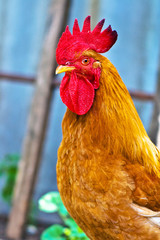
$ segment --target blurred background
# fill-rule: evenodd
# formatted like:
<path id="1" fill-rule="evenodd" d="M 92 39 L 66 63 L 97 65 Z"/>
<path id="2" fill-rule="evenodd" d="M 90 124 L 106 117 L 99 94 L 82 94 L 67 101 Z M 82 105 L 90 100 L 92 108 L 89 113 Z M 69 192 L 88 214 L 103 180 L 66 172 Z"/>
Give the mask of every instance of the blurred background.
<path id="1" fill-rule="evenodd" d="M 36 78 L 45 38 L 49 29 L 52 14 L 54 18 L 54 9 L 58 1 L 56 0 L 29 0 L 25 1 L 17 0 L 0 0 L 0 216 L 7 215 L 11 209 L 10 196 L 7 195 L 12 184 L 12 179 L 15 172 L 14 167 L 4 174 L 4 169 L 7 169 L 7 164 L 10 164 L 10 158 L 17 163 L 22 153 L 23 141 L 27 131 L 27 123 L 30 111 L 32 101 L 35 91 L 35 84 L 28 81 L 21 81 L 21 77 L 32 79 Z M 158 0 L 96 0 L 72 0 L 68 2 L 68 17 L 64 25 L 68 24 L 71 31 L 74 20 L 77 17 L 81 28 L 86 15 L 91 15 L 92 29 L 101 18 L 106 18 L 105 28 L 110 24 L 118 33 L 118 39 L 116 43 L 110 51 L 104 54 L 114 64 L 127 87 L 131 91 L 137 110 L 148 133 L 155 142 L 157 135 L 158 128 L 157 121 L 158 112 L 156 111 L 154 97 L 159 95 L 158 90 L 158 72 L 160 60 L 160 1 Z M 33 200 L 36 211 L 35 218 L 45 222 L 51 222 L 56 221 L 52 215 L 48 216 L 40 212 L 37 206 L 38 199 L 44 194 L 49 191 L 57 190 L 56 177 L 56 172 L 57 150 L 62 137 L 61 128 L 61 123 L 66 109 L 59 96 L 59 89 L 57 86 L 53 91 L 47 131 L 42 153 L 42 159 L 34 192 Z M 12 175 L 8 182 L 8 189 L 4 189 L 6 182 L 7 174 Z M 61 81 L 62 74 L 56 78 Z"/>

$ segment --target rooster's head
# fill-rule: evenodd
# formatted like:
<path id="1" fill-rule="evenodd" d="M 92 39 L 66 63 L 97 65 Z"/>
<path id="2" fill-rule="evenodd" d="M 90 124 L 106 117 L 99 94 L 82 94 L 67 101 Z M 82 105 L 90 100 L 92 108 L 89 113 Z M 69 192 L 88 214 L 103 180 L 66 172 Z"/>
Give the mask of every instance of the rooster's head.
<path id="1" fill-rule="evenodd" d="M 74 112 L 79 115 L 87 114 L 93 103 L 95 92 L 95 90 L 99 88 L 99 80 L 101 72 L 101 63 L 94 58 L 87 56 L 87 51 L 92 50 L 98 53 L 103 53 L 109 50 L 113 45 L 117 39 L 117 32 L 112 30 L 111 26 L 110 26 L 101 32 L 104 23 L 104 19 L 99 22 L 96 26 L 92 32 L 90 26 L 90 15 L 85 19 L 82 30 L 81 32 L 80 30 L 77 19 L 75 19 L 73 30 L 73 34 L 69 31 L 69 27 L 67 26 L 65 31 L 59 41 L 56 52 L 56 60 L 59 65 L 56 70 L 57 75 L 59 73 L 65 72 L 65 75 L 62 80 L 60 87 L 60 95 L 62 100 L 70 110 Z"/>

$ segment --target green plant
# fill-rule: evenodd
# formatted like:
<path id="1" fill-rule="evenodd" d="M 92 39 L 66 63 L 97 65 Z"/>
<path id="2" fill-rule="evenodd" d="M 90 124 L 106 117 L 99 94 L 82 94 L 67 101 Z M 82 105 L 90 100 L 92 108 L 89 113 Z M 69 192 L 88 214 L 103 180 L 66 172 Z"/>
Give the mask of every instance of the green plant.
<path id="1" fill-rule="evenodd" d="M 14 154 L 12 155 L 7 155 L 1 160 L 0 165 L 0 177 L 4 176 L 5 179 L 1 194 L 4 200 L 9 203 L 10 206 L 12 200 L 13 192 L 14 187 L 17 173 L 18 165 L 18 164 L 20 157 L 19 155 Z"/>
<path id="2" fill-rule="evenodd" d="M 39 201 L 39 209 L 43 211 L 48 213 L 52 213 L 57 212 L 61 218 L 64 224 L 64 226 L 57 224 L 54 225 L 48 228 L 43 232 L 41 236 L 41 240 L 88 240 L 88 238 L 75 222 L 70 216 L 63 204 L 59 194 L 58 192 L 54 191 L 55 192 L 50 192 L 41 197 Z"/>
<path id="3" fill-rule="evenodd" d="M 4 201 L 6 202 L 11 206 L 13 195 L 14 188 L 17 174 L 18 172 L 18 165 L 20 158 L 21 157 L 17 154 L 7 154 L 0 162 L 0 177 L 4 177 L 4 183 L 2 188 L 1 195 Z M 32 201 L 30 205 L 30 207 L 28 217 L 28 223 L 31 224 L 36 225 L 35 216 L 37 212 L 37 211 L 35 203 Z"/>

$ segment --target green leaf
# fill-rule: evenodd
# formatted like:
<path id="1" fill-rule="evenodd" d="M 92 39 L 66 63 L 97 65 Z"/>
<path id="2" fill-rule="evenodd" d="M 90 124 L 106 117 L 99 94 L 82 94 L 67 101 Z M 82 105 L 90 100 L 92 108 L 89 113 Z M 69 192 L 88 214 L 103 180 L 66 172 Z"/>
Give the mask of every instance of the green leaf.
<path id="1" fill-rule="evenodd" d="M 65 225 L 66 225 L 72 229 L 78 229 L 78 225 L 76 223 L 72 218 L 69 218 L 64 221 Z"/>
<path id="2" fill-rule="evenodd" d="M 55 240 L 53 239 L 57 240 L 55 239 L 60 240 L 64 240 L 66 239 L 62 236 L 64 231 L 64 227 L 60 226 L 62 225 L 56 224 L 48 228 L 43 232 L 41 236 L 41 240 Z"/>
<path id="3" fill-rule="evenodd" d="M 12 189 L 11 189 L 7 186 L 3 188 L 2 191 L 2 196 L 5 201 L 9 203 L 11 202 L 12 196 Z"/>
<path id="4" fill-rule="evenodd" d="M 89 238 L 84 234 L 86 233 L 71 233 L 71 239 L 74 240 L 72 239 L 79 240 L 89 240 Z"/>
<path id="5" fill-rule="evenodd" d="M 71 235 L 73 239 L 78 240 L 89 240 L 89 239 L 78 225 L 76 223 L 76 226 L 72 227 L 71 230 L 72 230 Z"/>
<path id="6" fill-rule="evenodd" d="M 39 208 L 42 212 L 43 211 L 50 213 L 53 212 L 57 212 L 59 208 L 59 205 L 63 203 L 62 202 L 60 196 L 58 192 L 50 192 L 46 194 L 39 199 Z"/>
<path id="7" fill-rule="evenodd" d="M 39 202 L 39 206 L 40 210 L 47 212 L 58 212 L 65 225 L 69 227 L 64 227 L 60 225 L 54 225 L 44 231 L 41 236 L 41 240 L 85 240 L 89 240 L 89 239 L 85 234 L 79 227 L 74 220 L 70 217 L 68 212 L 67 211 L 67 210 L 63 204 L 63 203 L 58 192 L 49 192 L 40 198 Z M 65 234 L 65 238 L 64 236 Z"/>
<path id="8" fill-rule="evenodd" d="M 78 225 L 77 229 L 79 233 L 84 233 L 80 227 Z"/>
<path id="9" fill-rule="evenodd" d="M 0 176 L 4 175 L 4 174 L 6 171 L 6 164 L 2 163 L 0 165 Z"/>
<path id="10" fill-rule="evenodd" d="M 62 218 L 64 215 L 65 217 L 69 216 L 69 214 L 67 210 L 63 204 L 64 203 L 60 204 L 58 211 L 61 216 L 62 214 Z"/>
<path id="11" fill-rule="evenodd" d="M 64 228 L 63 232 L 67 237 L 71 235 L 71 230 L 68 228 Z"/>
<path id="12" fill-rule="evenodd" d="M 1 192 L 3 199 L 9 203 L 10 205 L 11 203 L 13 194 L 13 190 L 17 173 L 18 166 L 18 162 L 20 158 L 20 156 L 18 155 L 7 155 L 1 160 L 0 167 L 0 177 L 3 176 L 5 180 L 4 183 L 4 185 Z"/>
<path id="13" fill-rule="evenodd" d="M 1 160 L 0 167 L 0 176 L 6 174 L 4 175 L 9 176 L 10 174 L 9 170 L 10 171 L 14 170 L 14 172 L 13 174 L 16 174 L 19 158 L 20 160 L 20 156 L 16 155 L 7 155 Z"/>

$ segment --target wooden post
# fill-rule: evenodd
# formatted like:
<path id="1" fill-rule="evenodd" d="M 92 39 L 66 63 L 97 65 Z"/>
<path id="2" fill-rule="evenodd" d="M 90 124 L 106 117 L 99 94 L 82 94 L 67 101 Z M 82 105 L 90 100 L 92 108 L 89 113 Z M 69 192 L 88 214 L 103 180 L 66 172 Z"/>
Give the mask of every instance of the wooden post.
<path id="1" fill-rule="evenodd" d="M 55 57 L 55 51 L 59 36 L 61 34 L 65 19 L 69 1 L 67 0 L 52 0 L 53 4 L 53 14 L 50 28 L 45 41 L 43 49 L 36 83 L 34 96 L 28 123 L 28 130 L 26 136 L 24 140 L 24 144 L 22 154 L 22 158 L 20 162 L 18 174 L 13 199 L 13 203 L 6 232 L 7 236 L 12 239 L 20 239 L 22 235 L 24 228 L 28 211 L 29 206 L 32 195 L 37 173 L 39 167 L 43 144 L 49 111 L 52 93 L 51 83 L 52 83 L 53 72 L 56 66 Z"/>
<path id="2" fill-rule="evenodd" d="M 158 81 L 157 92 L 156 97 L 157 111 L 157 119 L 158 125 L 156 137 L 156 144 L 159 149 L 160 149 L 160 66 L 159 64 L 159 68 Z"/>
<path id="3" fill-rule="evenodd" d="M 158 121 L 158 128 L 157 141 L 157 146 L 160 151 L 160 114 L 159 112 Z"/>
<path id="4" fill-rule="evenodd" d="M 150 136 L 152 141 L 156 144 L 159 149 L 160 149 L 160 57 L 159 59 L 159 64 L 158 73 L 157 90 L 155 96 L 155 102 L 152 118 L 150 129 L 150 133 L 149 136 Z"/>

